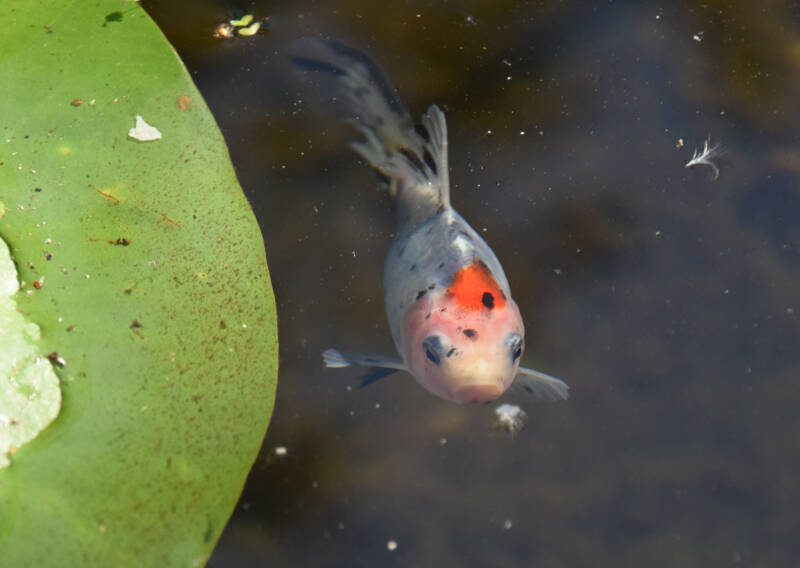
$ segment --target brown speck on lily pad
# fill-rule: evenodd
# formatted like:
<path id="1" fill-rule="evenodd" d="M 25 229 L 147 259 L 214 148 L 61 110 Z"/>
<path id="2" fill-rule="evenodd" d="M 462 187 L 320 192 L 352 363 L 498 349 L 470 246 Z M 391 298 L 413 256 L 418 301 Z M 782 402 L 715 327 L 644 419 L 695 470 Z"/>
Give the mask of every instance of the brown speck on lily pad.
<path id="1" fill-rule="evenodd" d="M 194 100 L 192 98 L 186 95 L 181 95 L 177 98 L 176 102 L 178 106 L 182 111 L 187 111 L 190 106 Z"/>
<path id="2" fill-rule="evenodd" d="M 66 360 L 57 353 L 58 352 L 52 351 L 47 357 L 52 364 L 63 368 L 66 364 Z"/>
<path id="3" fill-rule="evenodd" d="M 139 330 L 143 327 L 142 325 L 138 320 L 134 319 L 130 325 L 129 327 L 140 339 L 144 339 L 144 337 L 140 331 Z"/>

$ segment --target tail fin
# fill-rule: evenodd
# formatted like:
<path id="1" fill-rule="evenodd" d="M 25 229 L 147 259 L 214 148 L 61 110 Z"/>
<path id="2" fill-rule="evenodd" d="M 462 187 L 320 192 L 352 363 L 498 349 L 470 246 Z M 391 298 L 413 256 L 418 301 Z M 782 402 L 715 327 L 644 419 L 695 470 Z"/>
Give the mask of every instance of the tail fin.
<path id="1" fill-rule="evenodd" d="M 422 117 L 422 124 L 416 130 L 408 112 L 398 98 L 394 89 L 378 65 L 363 52 L 334 41 L 315 38 L 303 38 L 293 44 L 291 60 L 300 69 L 321 73 L 333 78 L 336 90 L 343 96 L 347 105 L 347 119 L 365 138 L 361 141 L 351 143 L 351 147 L 380 172 L 388 180 L 391 193 L 397 197 L 401 207 L 401 214 L 429 215 L 427 203 L 437 210 L 441 204 L 449 205 L 449 180 L 447 162 L 447 134 L 444 114 L 433 104 Z"/>

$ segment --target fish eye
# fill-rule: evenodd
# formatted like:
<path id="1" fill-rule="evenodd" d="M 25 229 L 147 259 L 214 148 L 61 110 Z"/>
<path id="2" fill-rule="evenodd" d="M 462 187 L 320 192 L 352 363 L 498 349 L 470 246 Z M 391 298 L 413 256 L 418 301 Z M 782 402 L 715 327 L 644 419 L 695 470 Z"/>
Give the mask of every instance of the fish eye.
<path id="1" fill-rule="evenodd" d="M 441 340 L 439 336 L 429 336 L 423 341 L 422 346 L 426 356 L 431 362 L 438 366 L 441 362 L 441 355 L 443 348 Z"/>
<path id="2" fill-rule="evenodd" d="M 509 344 L 510 350 L 512 357 L 512 361 L 515 362 L 521 357 L 523 349 L 524 342 L 521 336 L 514 334 L 509 340 Z"/>

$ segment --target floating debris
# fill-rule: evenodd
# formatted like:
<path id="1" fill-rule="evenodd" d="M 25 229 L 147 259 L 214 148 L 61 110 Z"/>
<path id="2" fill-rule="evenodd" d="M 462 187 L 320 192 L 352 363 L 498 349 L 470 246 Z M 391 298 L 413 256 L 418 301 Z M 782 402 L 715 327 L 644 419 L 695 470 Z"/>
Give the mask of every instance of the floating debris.
<path id="1" fill-rule="evenodd" d="M 231 26 L 238 27 L 244 27 L 249 26 L 252 22 L 255 17 L 251 14 L 247 14 L 238 19 L 231 19 L 229 22 Z"/>
<path id="2" fill-rule="evenodd" d="M 213 37 L 217 39 L 227 39 L 233 37 L 234 33 L 234 27 L 227 22 L 224 22 L 215 27 L 213 34 Z"/>
<path id="3" fill-rule="evenodd" d="M 713 169 L 713 179 L 717 179 L 719 175 L 719 167 L 711 160 L 719 157 L 722 154 L 723 150 L 720 144 L 711 144 L 711 139 L 710 136 L 705 140 L 702 152 L 695 149 L 692 157 L 685 165 L 686 168 L 692 167 L 698 165 L 706 165 Z"/>
<path id="4" fill-rule="evenodd" d="M 274 450 L 276 456 L 285 456 L 288 454 L 288 450 L 286 447 L 282 446 L 276 446 Z"/>
<path id="5" fill-rule="evenodd" d="M 693 35 L 692 39 L 697 42 L 699 43 L 703 41 L 703 37 L 704 33 L 705 32 L 701 31 Z"/>
<path id="6" fill-rule="evenodd" d="M 240 36 L 244 36 L 247 37 L 255 35 L 259 30 L 261 26 L 261 22 L 255 22 L 248 27 L 238 29 L 237 32 Z"/>
<path id="7" fill-rule="evenodd" d="M 158 140 L 162 138 L 160 131 L 155 127 L 149 124 L 143 119 L 141 115 L 136 115 L 136 123 L 135 127 L 129 130 L 128 136 L 138 141 L 146 142 Z"/>
<path id="8" fill-rule="evenodd" d="M 237 35 L 244 37 L 252 36 L 258 33 L 262 25 L 262 21 L 266 22 L 270 21 L 268 17 L 255 21 L 254 14 L 246 14 L 239 18 L 235 18 L 217 25 L 214 30 L 213 37 L 220 39 L 228 39 Z"/>
<path id="9" fill-rule="evenodd" d="M 514 435 L 524 428 L 527 418 L 527 414 L 517 405 L 505 403 L 495 408 L 494 412 L 496 417 L 494 425 L 495 429 L 504 431 L 510 435 Z"/>
<path id="10" fill-rule="evenodd" d="M 392 551 L 396 550 L 398 545 L 397 542 L 393 540 L 389 540 L 386 545 L 387 546 L 387 550 Z"/>

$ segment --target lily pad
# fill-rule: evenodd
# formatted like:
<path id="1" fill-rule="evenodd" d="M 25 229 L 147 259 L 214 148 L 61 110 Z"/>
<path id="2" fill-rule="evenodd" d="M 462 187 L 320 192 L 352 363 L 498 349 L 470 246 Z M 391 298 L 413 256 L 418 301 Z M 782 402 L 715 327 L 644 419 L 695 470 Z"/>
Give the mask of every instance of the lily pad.
<path id="1" fill-rule="evenodd" d="M 173 49 L 137 3 L 114 0 L 18 1 L 0 3 L 0 76 L 8 78 L 0 92 L 0 231 L 15 263 L 21 288 L 14 297 L 16 314 L 38 327 L 41 337 L 27 337 L 38 354 L 48 354 L 61 384 L 62 404 L 56 420 L 13 454 L 10 466 L 0 470 L 0 547 L 3 566 L 204 565 L 232 510 L 263 438 L 273 405 L 278 360 L 274 304 L 259 227 L 237 182 L 221 133 Z M 141 142 L 127 136 L 138 115 L 159 130 L 162 138 Z"/>

